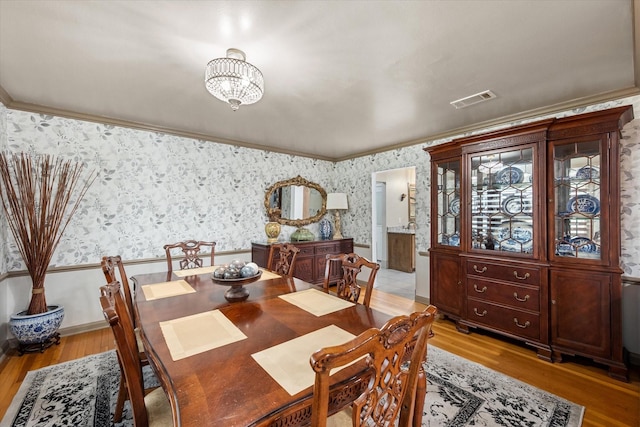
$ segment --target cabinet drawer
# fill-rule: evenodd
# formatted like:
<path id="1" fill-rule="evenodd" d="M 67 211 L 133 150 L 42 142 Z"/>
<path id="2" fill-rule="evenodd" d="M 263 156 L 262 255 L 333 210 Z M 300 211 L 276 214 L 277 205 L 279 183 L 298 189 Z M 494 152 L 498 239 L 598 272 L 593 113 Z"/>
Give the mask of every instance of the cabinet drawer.
<path id="1" fill-rule="evenodd" d="M 532 339 L 539 340 L 540 336 L 540 320 L 538 314 L 530 313 L 504 307 L 469 298 L 467 302 L 467 317 L 468 321 L 480 324 L 515 335 Z"/>
<path id="2" fill-rule="evenodd" d="M 332 254 L 336 254 L 340 253 L 339 246 L 339 244 L 332 244 L 328 245 L 319 245 L 315 247 L 315 254 L 318 255 Z"/>
<path id="3" fill-rule="evenodd" d="M 314 254 L 314 247 L 312 246 L 303 246 L 301 245 L 297 247 L 301 250 L 300 251 L 298 254 L 298 257 L 311 256 L 315 255 Z"/>
<path id="4" fill-rule="evenodd" d="M 489 302 L 495 302 L 508 305 L 517 308 L 540 312 L 540 307 L 539 288 L 520 286 L 516 284 L 498 283 L 488 280 L 484 280 L 473 277 L 467 277 L 467 296 Z"/>
<path id="5" fill-rule="evenodd" d="M 467 260 L 467 275 L 480 276 L 484 278 L 490 278 L 525 284 L 539 285 L 540 279 L 540 270 L 536 268 L 517 266 L 519 265 L 505 265 L 488 263 L 476 260 Z"/>

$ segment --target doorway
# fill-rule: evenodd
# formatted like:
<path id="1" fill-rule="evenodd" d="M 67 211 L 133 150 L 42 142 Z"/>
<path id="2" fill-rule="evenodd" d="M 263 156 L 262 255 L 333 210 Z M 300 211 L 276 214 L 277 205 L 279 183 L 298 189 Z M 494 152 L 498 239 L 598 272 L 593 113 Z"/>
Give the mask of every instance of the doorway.
<path id="1" fill-rule="evenodd" d="M 387 232 L 415 233 L 415 223 L 411 224 L 411 209 L 410 190 L 415 187 L 415 167 L 409 167 L 375 172 L 372 175 L 372 259 L 379 263 L 381 267 L 376 277 L 374 288 L 395 295 L 414 300 L 416 285 L 415 271 L 401 271 L 394 269 L 389 269 L 389 259 L 395 255 L 388 252 Z"/>

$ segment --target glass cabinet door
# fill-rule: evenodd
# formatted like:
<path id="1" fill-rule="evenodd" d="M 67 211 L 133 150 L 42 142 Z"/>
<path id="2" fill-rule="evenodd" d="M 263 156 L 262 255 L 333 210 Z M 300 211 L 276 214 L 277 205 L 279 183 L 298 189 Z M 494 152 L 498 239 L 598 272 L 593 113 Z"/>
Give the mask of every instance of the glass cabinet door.
<path id="1" fill-rule="evenodd" d="M 489 250 L 523 254 L 533 254 L 534 246 L 533 208 L 534 192 L 534 165 L 535 151 L 533 146 L 522 146 L 521 148 L 486 154 L 471 155 L 470 164 L 471 228 L 471 250 Z"/>
<path id="2" fill-rule="evenodd" d="M 461 209 L 460 200 L 460 160 L 454 160 L 456 161 L 442 162 L 437 165 L 437 181 L 436 204 L 437 208 L 436 215 L 437 230 L 436 243 L 449 246 L 460 246 L 460 213 Z"/>
<path id="3" fill-rule="evenodd" d="M 600 169 L 602 156 L 601 151 L 601 141 L 599 140 L 576 142 L 553 146 L 553 171 L 554 215 L 553 220 L 555 232 L 554 241 L 555 246 L 554 257 L 569 257 L 573 259 L 601 259 L 601 192 Z"/>

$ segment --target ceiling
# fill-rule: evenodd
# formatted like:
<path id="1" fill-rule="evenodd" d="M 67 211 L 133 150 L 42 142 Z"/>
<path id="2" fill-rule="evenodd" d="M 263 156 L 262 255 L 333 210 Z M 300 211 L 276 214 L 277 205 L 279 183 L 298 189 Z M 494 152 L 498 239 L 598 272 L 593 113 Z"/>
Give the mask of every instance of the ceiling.
<path id="1" fill-rule="evenodd" d="M 454 134 L 460 131 L 639 93 L 637 35 L 639 0 L 487 1 L 118 1 L 1 1 L 0 6 L 0 99 L 7 107 L 162 131 L 222 142 L 331 160 L 340 160 Z M 242 106 L 236 111 L 207 93 L 203 82 L 205 65 L 213 58 L 224 57 L 229 47 L 241 49 L 265 77 L 265 95 L 257 104 Z M 449 102 L 490 89 L 498 98 L 457 110 Z"/>

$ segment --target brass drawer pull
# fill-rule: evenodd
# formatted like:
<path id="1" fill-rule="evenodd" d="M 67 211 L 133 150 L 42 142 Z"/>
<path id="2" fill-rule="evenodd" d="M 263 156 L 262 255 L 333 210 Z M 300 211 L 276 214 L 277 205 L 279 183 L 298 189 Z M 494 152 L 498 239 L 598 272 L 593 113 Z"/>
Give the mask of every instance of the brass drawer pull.
<path id="1" fill-rule="evenodd" d="M 474 290 L 479 293 L 484 293 L 487 289 L 487 288 L 485 285 L 482 289 L 478 289 L 477 284 L 474 284 Z"/>
<path id="2" fill-rule="evenodd" d="M 517 318 L 512 319 L 514 320 L 515 325 L 517 326 L 524 329 L 530 326 L 530 322 L 528 321 L 526 321 L 524 325 L 522 325 L 519 323 Z"/>
<path id="3" fill-rule="evenodd" d="M 474 308 L 474 313 L 478 316 L 483 317 L 487 314 L 487 310 L 483 310 L 483 312 L 482 313 L 478 312 L 478 309 L 476 308 Z"/>
<path id="4" fill-rule="evenodd" d="M 524 298 L 519 298 L 517 292 L 514 292 L 514 298 L 517 300 L 521 302 L 525 302 L 529 300 L 530 296 L 530 295 L 526 294 Z"/>
<path id="5" fill-rule="evenodd" d="M 514 275 L 517 279 L 524 280 L 530 277 L 530 274 L 528 273 L 524 273 L 526 274 L 522 277 L 519 276 L 517 271 L 514 271 Z"/>
<path id="6" fill-rule="evenodd" d="M 481 269 L 482 270 L 478 269 L 477 265 L 473 264 L 475 265 L 473 267 L 475 272 L 479 273 L 483 273 L 487 271 L 487 267 L 485 266 Z"/>

